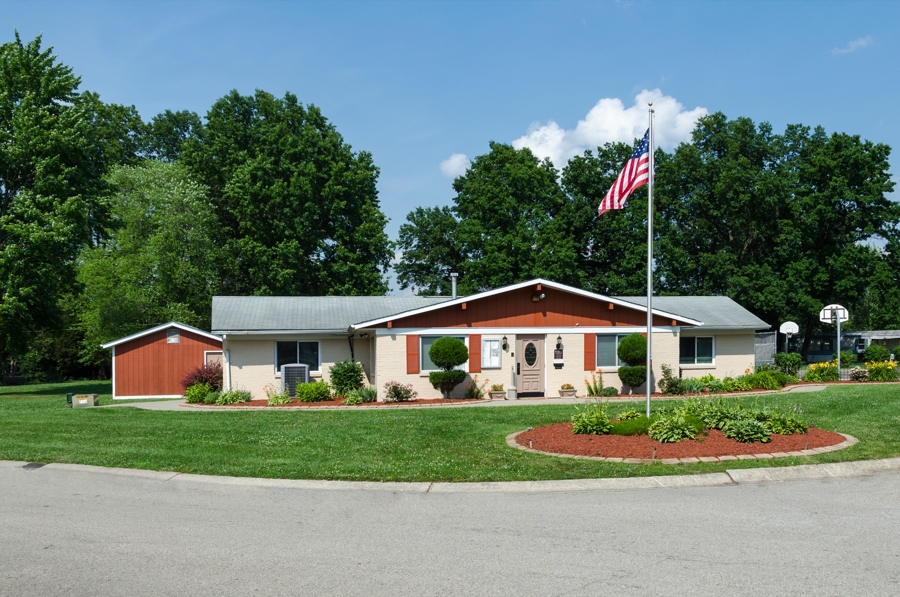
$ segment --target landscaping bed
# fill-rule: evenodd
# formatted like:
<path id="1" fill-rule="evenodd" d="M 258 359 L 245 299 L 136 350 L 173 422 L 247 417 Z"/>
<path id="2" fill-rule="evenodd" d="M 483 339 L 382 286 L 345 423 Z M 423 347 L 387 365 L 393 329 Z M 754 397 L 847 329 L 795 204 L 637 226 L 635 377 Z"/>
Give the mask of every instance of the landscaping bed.
<path id="1" fill-rule="evenodd" d="M 768 443 L 756 442 L 742 443 L 728 438 L 720 431 L 715 429 L 709 430 L 708 435 L 699 435 L 694 441 L 690 440 L 664 444 L 645 435 L 630 436 L 607 434 L 573 434 L 571 421 L 537 428 L 520 433 L 515 442 L 522 446 L 541 451 L 561 454 L 623 458 L 652 459 L 734 456 L 749 454 L 762 454 L 783 453 L 831 446 L 843 442 L 846 438 L 841 434 L 812 428 L 805 434 L 795 433 L 791 435 L 773 435 Z"/>
<path id="2" fill-rule="evenodd" d="M 284 404 L 270 405 L 266 399 L 253 400 L 231 404 L 223 405 L 197 403 L 190 406 L 201 408 L 219 407 L 217 408 L 259 408 L 268 409 L 301 408 L 308 409 L 341 407 L 352 408 L 381 407 L 428 406 L 467 403 L 485 401 L 481 399 L 473 399 L 465 398 L 445 399 L 441 398 L 433 399 L 417 399 L 405 401 L 360 403 L 351 405 L 344 404 L 345 398 L 338 397 L 330 400 L 314 402 L 302 402 L 295 400 Z"/>

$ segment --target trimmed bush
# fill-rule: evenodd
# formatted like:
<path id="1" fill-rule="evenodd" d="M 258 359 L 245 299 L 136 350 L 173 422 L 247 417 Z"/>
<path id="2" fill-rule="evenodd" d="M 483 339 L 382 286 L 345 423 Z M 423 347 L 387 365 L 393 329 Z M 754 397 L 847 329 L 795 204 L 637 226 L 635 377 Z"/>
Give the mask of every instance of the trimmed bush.
<path id="1" fill-rule="evenodd" d="M 797 353 L 775 353 L 774 358 L 775 364 L 783 373 L 796 376 L 799 370 L 803 365 L 803 360 L 801 355 Z"/>
<path id="2" fill-rule="evenodd" d="M 639 333 L 634 333 L 627 336 L 620 341 L 617 351 L 617 357 L 633 368 L 643 363 L 646 367 L 647 349 L 647 342 L 646 337 Z"/>
<path id="3" fill-rule="evenodd" d="M 469 357 L 468 351 L 463 341 L 453 337 L 442 337 L 433 342 L 429 350 L 429 357 L 434 364 L 438 367 L 445 370 L 451 370 L 465 363 Z"/>
<path id="4" fill-rule="evenodd" d="M 359 389 L 363 387 L 365 378 L 365 373 L 362 364 L 357 361 L 348 359 L 334 364 L 329 369 L 330 384 L 334 391 L 337 395 L 346 396 L 351 392 Z"/>
<path id="5" fill-rule="evenodd" d="M 252 400 L 252 396 L 250 392 L 245 390 L 232 390 L 220 394 L 216 400 L 216 404 L 221 406 L 246 402 Z"/>
<path id="6" fill-rule="evenodd" d="M 464 381 L 467 375 L 466 371 L 456 370 L 451 370 L 447 371 L 437 371 L 429 373 L 429 381 L 435 389 L 442 392 L 445 398 L 449 398 L 450 392 L 457 386 Z"/>
<path id="7" fill-rule="evenodd" d="M 618 375 L 623 384 L 630 387 L 633 390 L 645 383 L 647 375 L 646 366 L 626 366 L 618 368 Z"/>
<path id="8" fill-rule="evenodd" d="M 619 392 L 615 387 L 603 387 L 600 393 L 600 397 L 611 397 L 618 396 Z"/>
<path id="9" fill-rule="evenodd" d="M 193 368 L 181 381 L 182 387 L 186 390 L 192 386 L 201 383 L 206 384 L 210 390 L 221 391 L 223 386 L 223 370 L 221 365 L 216 363 Z"/>
<path id="10" fill-rule="evenodd" d="M 187 403 L 202 403 L 204 399 L 211 391 L 210 386 L 204 383 L 194 383 L 185 390 L 185 399 Z"/>
<path id="11" fill-rule="evenodd" d="M 384 385 L 385 394 L 384 399 L 385 402 L 405 402 L 413 399 L 417 396 L 417 392 L 413 390 L 411 384 L 401 384 L 395 381 L 390 381 Z"/>
<path id="12" fill-rule="evenodd" d="M 743 419 L 730 421 L 723 426 L 722 430 L 725 436 L 742 443 L 750 443 L 755 442 L 766 443 L 771 441 L 771 435 L 772 431 L 766 422 L 759 421 L 754 418 Z"/>
<path id="13" fill-rule="evenodd" d="M 331 394 L 328 383 L 322 381 L 310 383 L 298 383 L 296 386 L 296 397 L 299 402 L 308 403 L 328 401 L 331 400 Z"/>
<path id="14" fill-rule="evenodd" d="M 606 403 L 598 402 L 593 402 L 585 405 L 584 411 L 576 405 L 576 412 L 572 417 L 572 430 L 573 434 L 592 434 L 601 435 L 609 432 L 612 426 L 611 422 L 608 415 Z"/>
<path id="15" fill-rule="evenodd" d="M 869 344 L 864 353 L 864 360 L 866 363 L 888 361 L 891 355 L 890 351 L 884 346 L 872 343 L 874 344 Z"/>

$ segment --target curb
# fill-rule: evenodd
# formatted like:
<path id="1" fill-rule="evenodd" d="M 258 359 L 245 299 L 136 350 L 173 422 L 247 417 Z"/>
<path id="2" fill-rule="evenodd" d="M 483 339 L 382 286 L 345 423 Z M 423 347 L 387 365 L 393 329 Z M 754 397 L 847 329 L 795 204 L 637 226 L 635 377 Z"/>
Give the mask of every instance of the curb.
<path id="1" fill-rule="evenodd" d="M 727 486 L 766 482 L 870 476 L 879 473 L 900 471 L 900 457 L 878 460 L 732 470 L 716 473 L 646 477 L 499 482 L 453 483 L 445 482 L 371 482 L 275 479 L 205 475 L 135 469 L 111 468 L 88 465 L 56 463 L 46 464 L 15 461 L 0 461 L 0 469 L 19 469 L 28 474 L 46 469 L 85 473 L 105 474 L 144 479 L 149 481 L 306 490 L 332 490 L 383 491 L 413 493 L 528 493 L 590 491 L 612 491 L 670 488 Z"/>
<path id="2" fill-rule="evenodd" d="M 650 464 L 659 463 L 667 465 L 682 464 L 710 463 L 743 460 L 764 460 L 787 457 L 810 456 L 832 452 L 848 448 L 858 443 L 858 439 L 847 434 L 839 433 L 846 440 L 831 446 L 787 452 L 775 452 L 756 454 L 729 455 L 716 457 L 697 457 L 657 459 L 642 459 L 578 455 L 543 451 L 525 447 L 517 443 L 516 438 L 527 429 L 510 434 L 505 438 L 507 445 L 513 448 L 532 453 L 555 457 L 592 460 L 614 463 L 639 464 Z"/>

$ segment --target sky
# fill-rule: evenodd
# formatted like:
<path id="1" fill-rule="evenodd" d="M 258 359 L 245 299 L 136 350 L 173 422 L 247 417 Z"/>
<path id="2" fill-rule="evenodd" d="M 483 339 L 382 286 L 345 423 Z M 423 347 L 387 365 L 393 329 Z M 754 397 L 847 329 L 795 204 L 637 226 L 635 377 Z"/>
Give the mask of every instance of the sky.
<path id="1" fill-rule="evenodd" d="M 0 0 L 0 42 L 11 41 L 16 29 L 25 42 L 37 36 L 83 79 L 81 89 L 99 93 L 103 101 L 135 106 L 146 121 L 164 110 L 192 110 L 203 116 L 217 99 L 233 89 L 247 95 L 259 88 L 279 96 L 291 91 L 303 103 L 317 105 L 354 149 L 369 151 L 380 170 L 379 195 L 392 239 L 414 207 L 449 205 L 453 200 L 452 178 L 464 172 L 469 160 L 488 151 L 490 140 L 528 148 L 562 168 L 568 158 L 608 141 L 631 141 L 647 128 L 646 102 L 655 101 L 658 144 L 668 150 L 688 140 L 697 117 L 714 112 L 771 123 L 777 132 L 797 122 L 900 147 L 900 117 L 894 103 L 900 91 L 897 62 L 900 51 L 900 2 L 752 1 L 475 2 L 284 1 L 224 2 L 194 1 L 67 2 Z"/>

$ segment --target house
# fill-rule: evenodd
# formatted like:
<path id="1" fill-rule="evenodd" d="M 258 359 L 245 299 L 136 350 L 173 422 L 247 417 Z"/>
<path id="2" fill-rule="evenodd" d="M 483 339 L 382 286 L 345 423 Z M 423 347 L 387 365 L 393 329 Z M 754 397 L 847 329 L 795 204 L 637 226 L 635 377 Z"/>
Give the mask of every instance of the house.
<path id="1" fill-rule="evenodd" d="M 103 348 L 112 348 L 113 399 L 134 399 L 156 397 L 179 397 L 183 395 L 182 380 L 189 371 L 208 362 L 223 362 L 222 342 L 219 337 L 199 329 L 173 321 L 103 344 Z"/>
<path id="2" fill-rule="evenodd" d="M 464 368 L 468 373 L 508 387 L 515 384 L 521 397 L 553 395 L 564 382 L 583 389 L 582 380 L 600 367 L 605 385 L 620 387 L 616 349 L 621 338 L 633 332 L 646 333 L 646 297 L 609 297 L 541 279 L 536 279 L 468 296 L 452 297 L 213 297 L 212 332 L 223 339 L 226 388 L 247 389 L 257 398 L 263 398 L 265 385 L 280 386 L 281 365 L 299 363 L 308 365 L 311 378 L 328 381 L 328 369 L 333 363 L 352 358 L 363 364 L 368 383 L 380 389 L 389 380 L 411 385 L 421 397 L 438 397 L 428 381 L 428 372 L 435 369 L 427 354 L 433 340 L 443 336 L 456 336 L 466 343 L 470 357 Z M 686 377 L 737 376 L 754 366 L 754 331 L 771 327 L 727 297 L 654 297 L 653 302 L 653 330 L 654 382 L 662 376 L 661 366 L 666 363 Z M 459 385 L 452 396 L 462 396 L 465 384 Z"/>
<path id="3" fill-rule="evenodd" d="M 900 344 L 900 330 L 871 330 L 869 331 L 842 331 L 840 340 L 841 350 L 854 352 L 860 360 L 867 347 L 871 344 L 878 344 L 884 346 L 893 353 Z M 807 356 L 807 362 L 821 362 L 830 361 L 833 357 L 837 339 L 835 333 L 815 333 L 811 335 Z M 804 334 L 800 333 L 791 337 L 788 346 L 789 352 L 801 352 L 804 341 Z"/>

